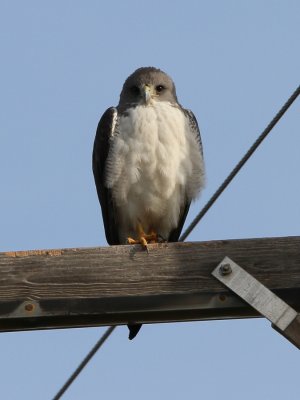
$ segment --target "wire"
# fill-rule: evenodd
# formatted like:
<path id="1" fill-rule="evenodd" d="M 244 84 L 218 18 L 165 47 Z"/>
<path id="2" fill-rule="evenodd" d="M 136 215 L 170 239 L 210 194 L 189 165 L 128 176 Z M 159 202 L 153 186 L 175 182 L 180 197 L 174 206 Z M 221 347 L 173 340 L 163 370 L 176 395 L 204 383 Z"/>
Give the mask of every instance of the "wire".
<path id="1" fill-rule="evenodd" d="M 181 236 L 179 239 L 180 242 L 183 242 L 211 207 L 233 179 L 248 160 L 252 155 L 261 143 L 281 118 L 296 99 L 300 93 L 300 86 L 299 86 L 279 111 L 261 134 L 253 144 L 228 176 L 205 205 Z"/>
<path id="2" fill-rule="evenodd" d="M 180 242 L 183 242 L 211 207 L 226 188 L 233 179 L 248 160 L 277 123 L 296 99 L 300 93 L 300 86 L 299 86 L 279 111 L 243 157 L 213 195 L 184 232 L 179 239 Z M 106 331 L 69 378 L 52 400 L 59 400 L 64 393 L 78 376 L 83 369 L 114 330 L 116 326 L 111 326 Z"/>
<path id="3" fill-rule="evenodd" d="M 53 399 L 54 400 L 59 400 L 61 397 L 77 377 L 83 369 L 99 349 L 104 343 L 116 327 L 117 326 L 110 326 L 105 332 L 94 346 L 79 365 L 72 374 L 69 378 L 57 393 Z"/>

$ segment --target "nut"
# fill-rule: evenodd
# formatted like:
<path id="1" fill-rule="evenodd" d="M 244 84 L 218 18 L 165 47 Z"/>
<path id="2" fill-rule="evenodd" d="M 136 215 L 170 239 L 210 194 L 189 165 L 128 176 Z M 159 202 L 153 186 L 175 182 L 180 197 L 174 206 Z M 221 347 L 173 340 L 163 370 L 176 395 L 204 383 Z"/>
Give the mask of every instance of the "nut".
<path id="1" fill-rule="evenodd" d="M 220 267 L 219 272 L 220 270 L 221 275 L 227 275 L 231 273 L 232 272 L 232 268 L 231 268 L 230 264 L 226 263 L 227 264 L 222 264 Z"/>

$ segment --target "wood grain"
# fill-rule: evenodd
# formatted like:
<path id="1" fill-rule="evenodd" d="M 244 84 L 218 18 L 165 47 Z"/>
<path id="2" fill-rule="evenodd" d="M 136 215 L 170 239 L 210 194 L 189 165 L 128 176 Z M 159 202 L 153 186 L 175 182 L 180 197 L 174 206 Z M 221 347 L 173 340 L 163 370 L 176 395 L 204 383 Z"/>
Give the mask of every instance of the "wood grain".
<path id="1" fill-rule="evenodd" d="M 118 324 L 136 321 L 145 322 L 160 322 L 228 318 L 253 317 L 257 315 L 252 309 L 230 292 L 210 274 L 226 255 L 237 263 L 296 309 L 300 311 L 300 237 L 279 238 L 246 239 L 188 243 L 176 243 L 149 245 L 149 254 L 138 246 L 114 246 L 110 247 L 45 250 L 0 253 L 0 330 L 14 330 Z"/>

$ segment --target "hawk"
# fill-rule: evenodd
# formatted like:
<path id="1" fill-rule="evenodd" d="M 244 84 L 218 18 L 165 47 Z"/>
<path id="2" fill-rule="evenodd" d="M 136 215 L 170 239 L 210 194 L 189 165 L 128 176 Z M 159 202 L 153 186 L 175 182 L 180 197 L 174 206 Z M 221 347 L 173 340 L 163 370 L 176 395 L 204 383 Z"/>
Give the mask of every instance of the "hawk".
<path id="1" fill-rule="evenodd" d="M 192 200 L 196 198 L 204 185 L 204 165 L 201 139 L 197 121 L 192 111 L 185 109 L 178 103 L 175 86 L 171 78 L 161 70 L 153 67 L 142 67 L 133 72 L 126 80 L 122 89 L 118 106 L 108 108 L 101 118 L 97 128 L 93 151 L 93 171 L 102 213 L 107 242 L 111 245 L 139 243 L 147 249 L 148 243 L 163 241 L 177 242 L 178 240 Z M 129 326 L 131 339 L 136 335 L 141 325 L 133 324 Z"/>

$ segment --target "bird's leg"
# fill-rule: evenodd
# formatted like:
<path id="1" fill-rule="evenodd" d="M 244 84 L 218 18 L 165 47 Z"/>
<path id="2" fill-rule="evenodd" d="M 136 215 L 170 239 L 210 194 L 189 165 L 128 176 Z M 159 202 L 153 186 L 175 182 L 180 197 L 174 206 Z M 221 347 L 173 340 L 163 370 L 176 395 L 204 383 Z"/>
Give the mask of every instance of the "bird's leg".
<path id="1" fill-rule="evenodd" d="M 158 241 L 158 235 L 153 229 L 152 231 L 151 229 L 150 234 L 145 234 L 144 236 L 146 240 L 150 242 L 157 243 Z"/>
<path id="2" fill-rule="evenodd" d="M 148 243 L 151 242 L 157 243 L 158 241 L 158 235 L 152 230 L 149 235 L 145 233 L 142 226 L 140 222 L 138 222 L 137 225 L 138 240 L 132 239 L 134 238 L 128 237 L 127 240 L 128 244 L 141 244 L 148 252 Z"/>

